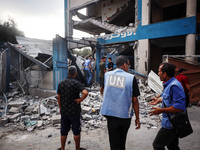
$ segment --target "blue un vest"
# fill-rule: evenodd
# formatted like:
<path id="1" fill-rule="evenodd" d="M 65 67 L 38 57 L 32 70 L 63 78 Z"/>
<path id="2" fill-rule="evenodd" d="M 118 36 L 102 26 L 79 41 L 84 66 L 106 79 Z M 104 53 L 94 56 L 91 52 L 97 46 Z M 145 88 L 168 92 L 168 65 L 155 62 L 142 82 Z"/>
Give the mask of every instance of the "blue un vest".
<path id="1" fill-rule="evenodd" d="M 166 107 L 169 107 L 173 105 L 173 103 L 174 103 L 170 94 L 170 90 L 172 86 L 176 86 L 178 87 L 180 91 L 178 91 L 183 93 L 184 96 L 185 94 L 183 88 L 181 84 L 178 80 L 173 77 L 174 78 L 169 79 L 172 81 L 164 88 L 164 90 L 162 94 L 163 99 L 162 102 L 162 108 L 164 108 L 163 102 L 164 104 L 165 102 Z M 163 116 L 161 124 L 162 127 L 167 129 L 171 129 L 174 127 L 172 127 L 168 117 L 167 114 L 168 113 L 162 113 Z M 171 113 L 170 116 L 172 115 Z"/>
<path id="2" fill-rule="evenodd" d="M 84 65 L 84 70 L 90 70 L 89 65 L 89 64 L 91 60 L 90 59 L 86 59 L 88 60 L 85 60 Z"/>
<path id="3" fill-rule="evenodd" d="M 133 116 L 132 99 L 133 83 L 134 75 L 128 73 L 123 70 L 118 68 L 119 69 L 113 70 L 115 71 L 110 71 L 105 74 L 104 85 L 103 102 L 100 113 L 103 115 L 112 116 L 120 118 L 130 118 Z"/>

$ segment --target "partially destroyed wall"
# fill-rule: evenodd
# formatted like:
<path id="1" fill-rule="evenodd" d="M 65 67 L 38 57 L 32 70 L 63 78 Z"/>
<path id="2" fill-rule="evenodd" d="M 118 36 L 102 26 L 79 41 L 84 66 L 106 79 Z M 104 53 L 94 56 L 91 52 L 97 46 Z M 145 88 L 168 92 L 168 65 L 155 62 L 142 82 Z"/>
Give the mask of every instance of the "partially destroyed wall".
<path id="1" fill-rule="evenodd" d="M 114 0 L 112 4 L 111 1 L 106 1 L 102 3 L 102 21 L 107 21 L 107 18 L 111 17 L 113 15 L 118 11 L 119 11 L 120 7 L 121 7 L 126 4 L 127 4 L 129 0 L 115 0 L 115 2 Z"/>
<path id="2" fill-rule="evenodd" d="M 70 9 L 75 9 L 75 8 L 78 8 L 82 6 L 86 6 L 87 4 L 94 3 L 94 2 L 98 2 L 99 0 L 69 0 L 70 1 L 69 3 L 70 3 Z M 68 0 L 67 0 L 68 1 Z"/>
<path id="3" fill-rule="evenodd" d="M 0 93 L 7 92 L 8 92 L 9 86 L 9 71 L 10 73 L 9 68 L 10 64 L 8 56 L 9 56 L 8 53 L 9 53 L 9 49 L 6 49 L 8 50 L 4 50 L 1 54 L 0 52 Z"/>
<path id="4" fill-rule="evenodd" d="M 101 18 L 102 14 L 102 5 L 103 4 L 100 3 L 87 7 L 87 16 L 90 17 L 94 17 L 99 18 L 97 17 Z"/>
<path id="5" fill-rule="evenodd" d="M 136 58 L 138 61 L 136 63 L 136 67 L 137 65 L 136 71 L 142 74 L 146 75 L 148 74 L 149 58 L 149 40 L 147 39 L 143 40 L 139 40 L 138 49 L 136 50 L 138 55 L 137 54 Z"/>

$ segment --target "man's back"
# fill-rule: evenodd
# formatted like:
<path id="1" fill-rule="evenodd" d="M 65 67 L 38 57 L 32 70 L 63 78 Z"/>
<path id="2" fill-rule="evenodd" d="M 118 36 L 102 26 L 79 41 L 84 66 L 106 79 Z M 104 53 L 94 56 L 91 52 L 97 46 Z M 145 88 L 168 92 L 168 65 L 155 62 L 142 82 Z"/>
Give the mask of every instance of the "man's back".
<path id="1" fill-rule="evenodd" d="M 128 73 L 121 69 L 116 69 L 116 70 L 108 72 L 105 74 L 105 78 L 104 97 L 104 102 L 102 106 L 101 113 L 104 115 L 113 116 L 121 118 L 131 118 L 133 114 L 132 107 L 132 97 L 136 97 L 140 95 L 136 79 L 134 75 Z M 119 105 L 120 107 L 120 108 L 118 107 Z M 134 88 L 134 92 L 133 90 Z"/>
<path id="2" fill-rule="evenodd" d="M 58 94 L 60 94 L 61 104 L 61 113 L 68 114 L 74 114 L 81 111 L 80 104 L 77 104 L 77 102 L 73 100 L 80 98 L 79 94 L 84 88 L 84 86 L 78 81 L 70 77 L 68 77 L 68 78 L 60 82 L 58 88 Z"/>
<path id="3" fill-rule="evenodd" d="M 104 77 L 104 70 L 106 70 L 105 63 L 106 62 L 102 62 L 99 64 L 100 68 L 99 77 L 102 78 Z"/>

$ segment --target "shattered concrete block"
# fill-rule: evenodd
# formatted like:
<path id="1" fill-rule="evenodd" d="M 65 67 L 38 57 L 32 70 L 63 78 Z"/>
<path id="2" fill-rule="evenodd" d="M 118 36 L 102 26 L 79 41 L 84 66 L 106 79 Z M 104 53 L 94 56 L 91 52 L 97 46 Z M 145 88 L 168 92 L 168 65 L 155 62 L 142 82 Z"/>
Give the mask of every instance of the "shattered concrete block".
<path id="1" fill-rule="evenodd" d="M 4 125 L 8 123 L 8 118 L 1 118 L 0 123 L 2 125 Z"/>
<path id="2" fill-rule="evenodd" d="M 92 115 L 93 120 L 94 119 L 98 119 L 98 115 Z"/>
<path id="3" fill-rule="evenodd" d="M 30 120 L 31 117 L 27 115 L 23 116 L 21 116 L 21 121 L 28 120 Z"/>
<path id="4" fill-rule="evenodd" d="M 93 109 L 94 108 L 96 110 L 100 110 L 101 105 L 94 105 Z"/>
<path id="5" fill-rule="evenodd" d="M 98 118 L 98 120 L 103 120 L 103 116 L 101 115 L 99 115 Z"/>
<path id="6" fill-rule="evenodd" d="M 21 113 L 18 113 L 13 115 L 9 118 L 10 122 L 14 122 L 14 119 L 16 119 L 21 116 Z"/>
<path id="7" fill-rule="evenodd" d="M 42 126 L 43 125 L 43 121 L 39 120 L 37 123 L 37 126 L 38 128 Z"/>
<path id="8" fill-rule="evenodd" d="M 11 107 L 9 111 L 9 114 L 12 114 L 19 113 L 19 109 L 16 107 Z"/>
<path id="9" fill-rule="evenodd" d="M 57 123 L 60 123 L 61 117 L 60 115 L 53 115 L 51 119 L 51 121 L 53 125 Z"/>
<path id="10" fill-rule="evenodd" d="M 46 117 L 47 116 L 50 116 L 50 112 L 46 111 L 48 112 L 45 112 Z"/>
<path id="11" fill-rule="evenodd" d="M 28 112 L 32 112 L 34 110 L 35 106 L 28 106 L 25 111 Z"/>
<path id="12" fill-rule="evenodd" d="M 32 112 L 35 114 L 39 112 L 38 111 L 39 107 L 38 106 L 34 108 Z"/>
<path id="13" fill-rule="evenodd" d="M 89 107 L 83 106 L 82 109 L 83 112 L 88 112 L 93 108 Z"/>
<path id="14" fill-rule="evenodd" d="M 46 115 L 41 118 L 44 120 L 48 120 L 49 118 L 49 116 L 46 116 Z"/>
<path id="15" fill-rule="evenodd" d="M 92 118 L 92 116 L 87 114 L 85 114 L 82 116 L 84 120 L 91 120 Z"/>
<path id="16" fill-rule="evenodd" d="M 90 99 L 96 99 L 98 96 L 98 94 L 91 92 L 90 91 L 88 95 Z"/>
<path id="17" fill-rule="evenodd" d="M 31 120 L 36 120 L 40 118 L 40 115 L 39 114 L 35 114 L 31 116 Z"/>
<path id="18" fill-rule="evenodd" d="M 8 103 L 8 107 L 22 107 L 20 106 L 24 105 L 25 101 L 13 101 L 15 102 L 10 102 Z"/>
<path id="19" fill-rule="evenodd" d="M 52 112 L 57 112 L 57 109 L 59 108 L 55 107 L 52 109 Z"/>
<path id="20" fill-rule="evenodd" d="M 45 114 L 47 112 L 47 108 L 42 104 L 41 103 L 39 109 L 40 107 L 40 114 Z"/>

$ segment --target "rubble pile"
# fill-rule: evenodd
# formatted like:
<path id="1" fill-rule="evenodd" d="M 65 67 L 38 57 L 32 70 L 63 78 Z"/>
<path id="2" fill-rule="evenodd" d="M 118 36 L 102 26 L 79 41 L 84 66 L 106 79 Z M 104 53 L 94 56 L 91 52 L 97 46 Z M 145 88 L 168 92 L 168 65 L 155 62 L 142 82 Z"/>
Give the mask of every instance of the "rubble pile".
<path id="1" fill-rule="evenodd" d="M 1 117 L 0 124 L 10 128 L 14 128 L 22 130 L 32 131 L 37 128 L 38 129 L 43 129 L 49 126 L 53 126 L 59 128 L 60 128 L 60 116 L 59 109 L 56 96 L 49 97 L 44 99 L 37 96 L 34 97 L 29 95 L 24 95 L 17 91 L 13 91 L 6 94 L 6 96 L 0 96 L 0 113 Z M 100 87 L 98 83 L 94 83 L 91 87 L 86 89 L 89 91 L 88 97 L 81 103 L 82 111 L 82 124 L 85 128 L 90 130 L 98 128 L 105 128 L 101 123 L 106 121 L 106 118 L 100 115 L 100 110 L 103 102 L 103 98 L 99 91 L 100 91 Z M 157 128 L 160 123 L 161 115 L 157 116 L 149 116 L 148 113 L 151 108 L 148 104 L 151 98 L 157 96 L 147 85 L 147 81 L 142 79 L 138 79 L 138 84 L 140 91 L 140 96 L 138 97 L 139 101 L 140 113 L 140 118 L 141 124 L 145 125 L 148 128 Z"/>
<path id="2" fill-rule="evenodd" d="M 157 96 L 157 94 L 156 93 L 152 91 L 150 87 L 148 85 L 147 80 L 145 80 L 142 78 L 138 80 L 138 85 L 140 92 L 140 96 L 138 96 L 139 103 L 140 117 L 140 123 L 146 126 L 148 129 L 153 128 L 157 128 L 159 125 L 162 119 L 162 115 L 157 115 L 149 116 L 148 112 L 151 111 L 151 107 L 161 107 L 161 104 L 158 104 L 154 106 L 150 106 L 148 103 L 152 100 L 150 99 Z"/>
<path id="3" fill-rule="evenodd" d="M 50 125 L 52 125 L 59 128 L 60 126 L 60 118 L 58 106 L 56 97 L 55 96 L 44 99 L 42 99 L 37 96 L 33 97 L 28 95 L 24 95 L 19 92 L 8 92 L 6 96 L 6 102 L 4 97 L 0 97 L 0 102 L 1 110 L 0 108 L 1 119 L 1 123 L 0 124 L 6 126 L 4 127 L 16 128 L 16 129 L 32 131 L 36 128 L 40 129 L 44 129 L 46 127 Z"/>

